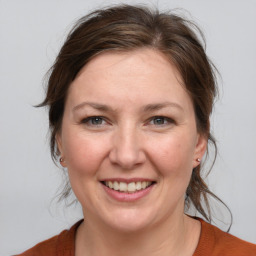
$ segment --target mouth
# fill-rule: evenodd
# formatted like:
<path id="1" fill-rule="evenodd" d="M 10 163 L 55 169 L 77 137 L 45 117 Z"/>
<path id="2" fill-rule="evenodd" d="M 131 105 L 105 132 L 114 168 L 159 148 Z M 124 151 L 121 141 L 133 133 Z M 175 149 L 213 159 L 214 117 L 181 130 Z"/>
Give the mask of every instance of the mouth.
<path id="1" fill-rule="evenodd" d="M 109 181 L 105 180 L 107 181 L 101 181 L 102 184 L 107 187 L 113 190 L 123 193 L 128 193 L 130 194 L 145 190 L 156 183 L 155 181 L 138 181 L 126 182 L 114 180 Z"/>

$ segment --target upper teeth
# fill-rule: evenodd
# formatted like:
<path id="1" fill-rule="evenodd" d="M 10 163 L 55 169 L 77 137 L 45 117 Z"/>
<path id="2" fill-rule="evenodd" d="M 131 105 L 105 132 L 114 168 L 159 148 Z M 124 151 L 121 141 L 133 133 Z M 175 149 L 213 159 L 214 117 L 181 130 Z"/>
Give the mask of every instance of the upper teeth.
<path id="1" fill-rule="evenodd" d="M 104 184 L 108 187 L 117 191 L 126 192 L 133 192 L 144 189 L 152 184 L 152 182 L 148 181 L 141 181 L 128 183 L 115 181 L 105 181 Z"/>

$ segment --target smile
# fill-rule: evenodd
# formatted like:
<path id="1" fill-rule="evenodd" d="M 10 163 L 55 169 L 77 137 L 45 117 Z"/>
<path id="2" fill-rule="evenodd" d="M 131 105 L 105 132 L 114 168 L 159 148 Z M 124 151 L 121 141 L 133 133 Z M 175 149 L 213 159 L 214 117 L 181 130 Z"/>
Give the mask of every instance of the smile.
<path id="1" fill-rule="evenodd" d="M 125 193 L 135 193 L 135 192 L 143 190 L 154 184 L 156 182 L 150 181 L 139 181 L 127 183 L 126 182 L 112 181 L 103 181 L 102 183 L 107 187 L 113 190 Z"/>

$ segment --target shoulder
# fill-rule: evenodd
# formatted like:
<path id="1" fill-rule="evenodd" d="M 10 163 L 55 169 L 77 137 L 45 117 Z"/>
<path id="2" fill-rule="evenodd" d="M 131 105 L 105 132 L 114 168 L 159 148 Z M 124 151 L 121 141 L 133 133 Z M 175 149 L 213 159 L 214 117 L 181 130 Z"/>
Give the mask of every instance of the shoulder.
<path id="1" fill-rule="evenodd" d="M 58 235 L 39 243 L 33 247 L 26 251 L 16 256 L 41 256 L 45 255 L 50 256 L 74 255 L 75 247 L 75 234 L 78 227 L 81 224 L 82 220 L 80 220 L 68 230 L 63 231 Z"/>
<path id="2" fill-rule="evenodd" d="M 66 230 L 64 231 L 58 235 L 44 241 L 39 243 L 33 247 L 22 253 L 17 255 L 18 256 L 36 256 L 47 255 L 51 256 L 53 255 L 57 255 L 56 252 L 57 245 L 59 238 L 63 236 L 67 232 Z"/>
<path id="3" fill-rule="evenodd" d="M 199 256 L 203 255 L 216 256 L 222 255 L 223 256 L 256 256 L 256 245 L 242 240 L 230 234 L 225 232 L 214 226 L 206 222 L 201 219 L 199 219 L 201 223 L 201 233 L 199 243 L 194 256 Z"/>

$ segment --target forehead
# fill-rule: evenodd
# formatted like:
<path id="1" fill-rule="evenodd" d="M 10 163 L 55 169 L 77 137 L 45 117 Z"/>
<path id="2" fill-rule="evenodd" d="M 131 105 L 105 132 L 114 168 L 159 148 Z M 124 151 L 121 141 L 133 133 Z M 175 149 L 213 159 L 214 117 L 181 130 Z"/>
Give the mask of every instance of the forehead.
<path id="1" fill-rule="evenodd" d="M 185 99 L 190 98 L 187 93 L 182 84 L 182 80 L 180 75 L 176 68 L 167 57 L 158 51 L 146 48 L 128 52 L 109 52 L 98 55 L 82 68 L 75 79 L 71 84 L 68 97 L 78 101 L 87 98 L 85 97 L 95 98 L 100 101 L 104 101 L 113 100 L 117 98 L 122 98 L 134 102 L 138 101 L 148 103 L 150 103 L 145 101 L 166 101 L 166 99 L 182 101 Z"/>
<path id="2" fill-rule="evenodd" d="M 76 79 L 85 74 L 91 74 L 95 73 L 104 72 L 105 74 L 118 71 L 119 74 L 127 74 L 139 77 L 143 74 L 144 75 L 150 72 L 154 69 L 158 72 L 162 69 L 170 74 L 175 75 L 176 79 L 182 83 L 181 77 L 178 71 L 175 66 L 168 57 L 159 51 L 154 49 L 148 48 L 142 48 L 137 50 L 127 51 L 110 51 L 102 53 L 96 56 L 85 65 L 80 71 L 76 77 Z M 125 64 L 126 69 L 122 69 Z"/>

